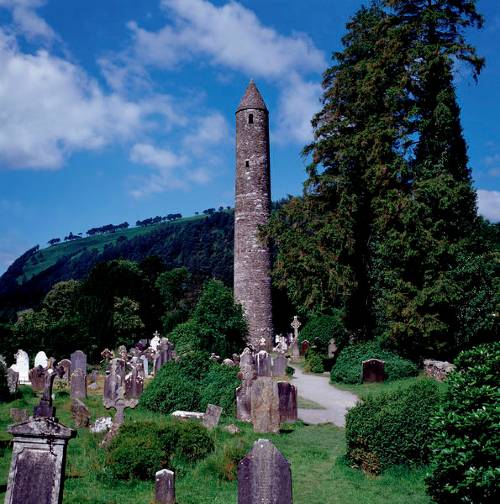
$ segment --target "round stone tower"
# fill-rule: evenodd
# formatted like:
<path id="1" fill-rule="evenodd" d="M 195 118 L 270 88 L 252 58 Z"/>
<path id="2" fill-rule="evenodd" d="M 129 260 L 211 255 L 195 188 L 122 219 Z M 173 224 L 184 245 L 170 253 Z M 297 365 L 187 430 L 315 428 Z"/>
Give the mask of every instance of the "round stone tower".
<path id="1" fill-rule="evenodd" d="M 273 336 L 270 268 L 270 252 L 266 244 L 259 240 L 259 226 L 268 222 L 271 209 L 270 178 L 269 124 L 267 107 L 254 82 L 250 81 L 246 91 L 236 111 L 236 180 L 234 270 L 234 293 L 236 301 L 243 305 L 249 328 L 249 342 L 257 348 L 264 337 L 267 349 L 271 349 Z"/>

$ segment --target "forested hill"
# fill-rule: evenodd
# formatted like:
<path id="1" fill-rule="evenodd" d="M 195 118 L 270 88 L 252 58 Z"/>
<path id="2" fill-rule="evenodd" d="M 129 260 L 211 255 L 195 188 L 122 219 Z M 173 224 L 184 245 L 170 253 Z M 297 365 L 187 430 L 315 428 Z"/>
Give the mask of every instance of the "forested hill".
<path id="1" fill-rule="evenodd" d="M 200 216 L 177 220 L 173 222 L 138 228 L 126 229 L 111 233 L 58 244 L 44 249 L 33 248 L 18 258 L 0 278 L 0 318 L 12 318 L 18 310 L 37 305 L 54 284 L 62 280 L 85 278 L 94 265 L 100 262 L 119 258 L 140 261 L 149 256 L 159 256 L 168 269 L 185 265 L 191 272 L 220 279 L 229 285 L 232 281 L 234 220 L 233 211 L 218 211 L 211 216 Z"/>

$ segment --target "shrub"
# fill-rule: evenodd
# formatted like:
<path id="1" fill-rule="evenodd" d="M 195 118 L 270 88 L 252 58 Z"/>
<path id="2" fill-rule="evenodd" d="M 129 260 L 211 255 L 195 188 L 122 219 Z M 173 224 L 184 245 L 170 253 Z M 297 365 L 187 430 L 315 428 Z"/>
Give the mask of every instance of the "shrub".
<path id="1" fill-rule="evenodd" d="M 169 334 L 169 338 L 175 345 L 176 352 L 180 355 L 187 352 L 189 352 L 203 348 L 202 332 L 200 326 L 196 323 L 192 321 L 189 321 L 184 323 L 177 325 L 173 331 Z"/>
<path id="2" fill-rule="evenodd" d="M 0 355 L 0 401 L 4 401 L 8 399 L 10 395 L 9 392 L 7 380 L 7 366 L 3 356 Z"/>
<path id="3" fill-rule="evenodd" d="M 308 321 L 302 330 L 299 334 L 299 341 L 301 342 L 305 340 L 315 344 L 321 353 L 326 353 L 330 340 L 334 338 L 338 347 L 341 348 L 347 341 L 347 333 L 342 318 L 342 313 L 340 310 L 336 310 L 334 315 L 326 315 L 315 317 Z"/>
<path id="4" fill-rule="evenodd" d="M 228 415 L 234 415 L 234 411 L 236 399 L 235 389 L 240 385 L 240 381 L 237 376 L 239 371 L 239 366 L 232 367 L 223 365 L 213 364 L 201 382 L 201 399 L 200 408 L 203 412 L 209 403 L 223 407 L 223 414 Z"/>
<path id="5" fill-rule="evenodd" d="M 430 451 L 431 433 L 430 418 L 439 406 L 440 397 L 438 385 L 433 380 L 422 380 L 407 388 L 371 396 L 348 411 L 346 418 L 347 460 L 371 473 L 377 473 L 392 465 L 407 464 L 426 464 Z"/>
<path id="6" fill-rule="evenodd" d="M 498 385 L 500 381 L 500 342 L 479 346 L 469 351 L 462 352 L 455 361 L 458 369 L 448 377 L 448 388 L 442 406 L 432 420 L 433 439 L 430 472 L 426 479 L 428 492 L 434 500 L 440 503 L 489 503 L 498 502 L 500 483 L 500 470 L 498 466 L 498 453 L 500 453 L 500 411 L 498 407 L 500 396 Z"/>
<path id="7" fill-rule="evenodd" d="M 319 373 L 323 373 L 325 370 L 322 356 L 317 353 L 310 350 L 306 355 L 305 364 L 304 368 L 306 372 Z"/>
<path id="8" fill-rule="evenodd" d="M 416 376 L 418 372 L 416 365 L 411 361 L 404 359 L 389 351 L 381 349 L 378 343 L 374 342 L 366 342 L 348 346 L 342 350 L 336 362 L 331 371 L 331 381 L 334 382 L 354 384 L 361 383 L 362 378 L 361 373 L 363 361 L 373 358 L 381 359 L 385 361 L 385 376 L 387 381 L 412 376 Z"/>
<path id="9" fill-rule="evenodd" d="M 176 463 L 193 463 L 207 456 L 214 448 L 214 442 L 211 436 L 203 426 L 195 422 L 186 422 L 175 420 L 170 420 L 162 424 L 145 421 L 125 423 L 108 447 L 106 457 L 106 464 L 112 476 L 118 479 L 137 479 L 148 480 L 152 479 L 157 471 L 163 468 L 176 468 Z"/>
<path id="10" fill-rule="evenodd" d="M 176 410 L 196 410 L 200 402 L 200 395 L 198 382 L 190 377 L 186 370 L 181 367 L 180 363 L 170 361 L 162 366 L 152 382 L 144 391 L 139 402 L 140 406 L 149 410 L 166 414 L 170 413 Z"/>

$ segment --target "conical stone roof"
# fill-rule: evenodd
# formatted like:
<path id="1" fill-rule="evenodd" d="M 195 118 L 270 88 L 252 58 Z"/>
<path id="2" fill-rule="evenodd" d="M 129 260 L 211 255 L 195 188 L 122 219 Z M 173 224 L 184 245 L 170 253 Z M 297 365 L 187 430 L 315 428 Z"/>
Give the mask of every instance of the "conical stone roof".
<path id="1" fill-rule="evenodd" d="M 244 95 L 241 100 L 236 112 L 247 109 L 257 109 L 266 111 L 268 110 L 264 101 L 258 89 L 253 80 L 251 80 L 248 86 Z"/>

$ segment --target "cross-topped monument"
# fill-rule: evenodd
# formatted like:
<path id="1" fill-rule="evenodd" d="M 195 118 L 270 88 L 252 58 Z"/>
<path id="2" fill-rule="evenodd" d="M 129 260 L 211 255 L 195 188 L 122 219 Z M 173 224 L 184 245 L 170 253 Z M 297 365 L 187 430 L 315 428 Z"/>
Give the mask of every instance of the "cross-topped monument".
<path id="1" fill-rule="evenodd" d="M 296 315 L 295 315 L 291 324 L 291 326 L 294 330 L 294 338 L 297 339 L 298 337 L 298 331 L 301 326 L 301 322 L 298 320 L 298 316 Z"/>

